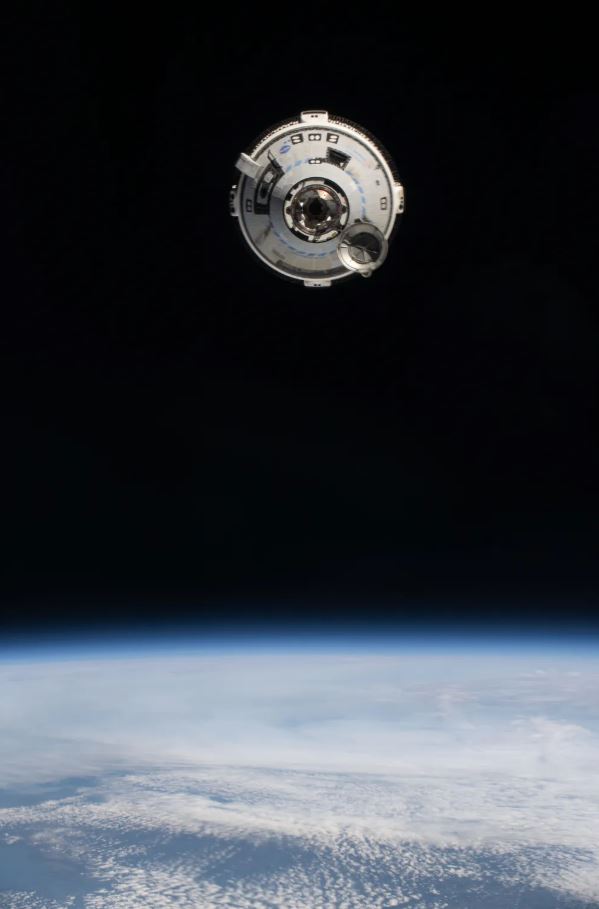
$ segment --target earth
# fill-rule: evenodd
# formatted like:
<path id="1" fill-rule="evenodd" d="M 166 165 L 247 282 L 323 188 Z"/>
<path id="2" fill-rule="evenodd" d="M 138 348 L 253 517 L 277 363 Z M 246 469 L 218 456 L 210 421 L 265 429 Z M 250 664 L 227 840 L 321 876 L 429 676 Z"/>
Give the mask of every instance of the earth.
<path id="1" fill-rule="evenodd" d="M 192 909 L 481 909 L 581 909 L 599 906 L 599 648 L 594 642 L 461 641 L 452 639 L 245 641 L 110 642 L 3 650 L 0 668 L 0 909 Z"/>

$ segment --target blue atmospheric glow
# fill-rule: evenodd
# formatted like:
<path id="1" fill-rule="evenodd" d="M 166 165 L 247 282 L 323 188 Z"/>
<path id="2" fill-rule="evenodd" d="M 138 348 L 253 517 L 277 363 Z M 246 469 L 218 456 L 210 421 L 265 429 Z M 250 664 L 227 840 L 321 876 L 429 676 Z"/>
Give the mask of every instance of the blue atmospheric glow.
<path id="1" fill-rule="evenodd" d="M 51 659 L 69 659 L 97 655 L 143 655 L 164 653 L 177 654 L 204 652 L 304 652 L 408 652 L 439 653 L 445 651 L 468 654 L 501 651 L 511 654 L 551 653 L 556 657 L 576 653 L 591 655 L 599 651 L 599 629 L 594 627 L 534 628 L 530 626 L 515 630 L 508 627 L 484 628 L 459 623 L 452 627 L 390 626 L 386 628 L 343 622 L 322 627 L 307 626 L 257 627 L 250 626 L 227 630 L 194 626 L 178 627 L 104 629 L 86 633 L 65 631 L 49 633 L 5 635 L 0 641 L 0 658 L 4 660 L 26 659 L 32 657 Z"/>

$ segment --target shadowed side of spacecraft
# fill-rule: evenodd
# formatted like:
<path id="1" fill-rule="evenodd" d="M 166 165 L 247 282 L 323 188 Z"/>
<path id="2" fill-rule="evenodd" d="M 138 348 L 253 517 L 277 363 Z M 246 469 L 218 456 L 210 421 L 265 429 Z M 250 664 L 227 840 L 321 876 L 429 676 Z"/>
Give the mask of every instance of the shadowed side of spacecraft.
<path id="1" fill-rule="evenodd" d="M 404 208 L 404 190 L 390 155 L 372 134 L 347 119 L 316 111 L 303 111 L 298 117 L 285 120 L 265 132 L 236 161 L 239 177 L 230 194 L 230 212 L 237 218 L 243 237 L 255 255 L 280 276 L 301 282 L 308 287 L 330 287 L 334 281 L 356 275 L 368 277 L 385 262 L 391 237 Z"/>

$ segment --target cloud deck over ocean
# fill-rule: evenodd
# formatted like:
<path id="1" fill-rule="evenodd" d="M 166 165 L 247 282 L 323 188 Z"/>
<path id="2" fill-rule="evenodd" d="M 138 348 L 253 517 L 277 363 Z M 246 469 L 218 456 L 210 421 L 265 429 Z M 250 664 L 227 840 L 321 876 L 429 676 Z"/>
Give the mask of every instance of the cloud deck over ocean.
<path id="1" fill-rule="evenodd" d="M 5 660 L 0 671 L 0 909 L 200 906 L 272 909 L 422 907 L 487 906 L 578 907 L 599 905 L 599 658 L 592 648 L 456 646 L 441 647 L 253 648 L 90 654 L 85 658 L 53 659 L 51 655 Z"/>

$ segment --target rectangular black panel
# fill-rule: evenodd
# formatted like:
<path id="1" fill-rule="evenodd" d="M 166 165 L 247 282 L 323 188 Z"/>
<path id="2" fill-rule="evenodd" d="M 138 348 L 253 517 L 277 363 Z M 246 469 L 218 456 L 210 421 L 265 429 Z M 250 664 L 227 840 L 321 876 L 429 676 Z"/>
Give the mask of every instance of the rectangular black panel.
<path id="1" fill-rule="evenodd" d="M 337 150 L 336 148 L 329 147 L 327 151 L 327 160 L 331 163 L 343 169 L 346 167 L 350 159 L 350 156 Z"/>

